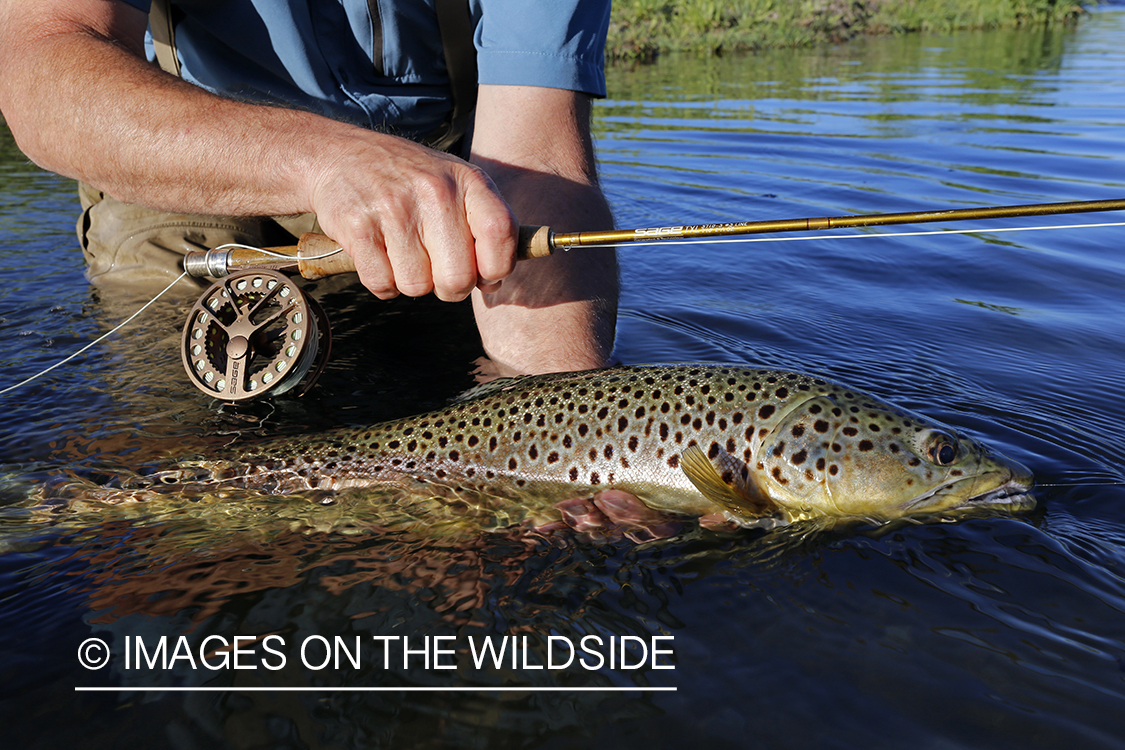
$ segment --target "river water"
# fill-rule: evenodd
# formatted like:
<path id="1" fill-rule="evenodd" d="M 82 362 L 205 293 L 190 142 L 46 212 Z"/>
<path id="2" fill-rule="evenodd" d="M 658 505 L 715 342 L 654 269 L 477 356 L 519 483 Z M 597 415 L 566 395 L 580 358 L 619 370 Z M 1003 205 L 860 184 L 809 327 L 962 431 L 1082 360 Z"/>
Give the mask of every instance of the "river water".
<path id="1" fill-rule="evenodd" d="M 118 477 L 159 458 L 252 437 L 374 421 L 435 407 L 471 384 L 477 344 L 460 311 L 410 300 L 384 304 L 345 289 L 319 288 L 338 338 L 322 385 L 306 398 L 222 409 L 186 384 L 178 354 L 180 327 L 192 300 L 161 301 L 123 333 L 3 399 L 0 427 L 0 707 L 6 739 L 21 747 L 587 747 L 761 746 L 765 747 L 1100 748 L 1125 747 L 1125 406 L 1125 262 L 1122 226 L 1001 233 L 1000 228 L 1122 221 L 1121 213 L 866 230 L 860 238 L 623 248 L 623 295 L 617 355 L 621 362 L 737 362 L 817 372 L 964 429 L 1034 469 L 1040 506 L 1030 515 L 851 529 L 796 545 L 760 532 L 721 537 L 696 534 L 648 545 L 493 534 L 448 539 L 405 527 L 372 532 L 359 508 L 320 507 L 309 498 L 35 510 L 43 485 Z M 610 69 L 608 98 L 595 111 L 603 180 L 621 227 L 638 227 L 1125 197 L 1125 14 L 1110 6 L 1073 28 L 866 39 L 830 48 Z M 0 129 L 0 388 L 55 362 L 121 320 L 143 300 L 108 298 L 87 287 L 73 236 L 74 185 L 29 165 Z M 595 668 L 536 669 L 550 637 L 629 643 L 629 661 Z M 528 655 L 476 669 L 468 650 L 490 637 L 528 638 Z M 87 671 L 76 656 L 91 636 L 107 643 L 111 666 Z M 169 668 L 124 657 L 139 640 L 153 652 L 164 637 Z M 143 692 L 141 688 L 283 687 L 316 690 Z M 323 665 L 324 645 L 337 639 L 361 656 Z M 640 644 L 673 652 L 633 670 Z M 238 671 L 223 646 L 242 636 Z M 425 640 L 453 654 L 424 656 Z M 879 237 L 901 231 L 941 231 L 935 235 Z"/>

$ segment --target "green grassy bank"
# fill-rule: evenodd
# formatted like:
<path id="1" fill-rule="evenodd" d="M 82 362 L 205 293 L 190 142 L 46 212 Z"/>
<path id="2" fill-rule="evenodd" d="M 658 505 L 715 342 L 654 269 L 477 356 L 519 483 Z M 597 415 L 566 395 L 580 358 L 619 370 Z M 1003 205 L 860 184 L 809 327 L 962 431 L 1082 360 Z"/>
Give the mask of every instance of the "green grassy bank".
<path id="1" fill-rule="evenodd" d="M 666 52 L 713 54 L 777 47 L 803 46 L 840 41 L 861 34 L 895 33 L 1065 23 L 1075 21 L 1083 12 L 1077 0 L 614 0 L 607 50 L 609 59 L 646 61 Z"/>

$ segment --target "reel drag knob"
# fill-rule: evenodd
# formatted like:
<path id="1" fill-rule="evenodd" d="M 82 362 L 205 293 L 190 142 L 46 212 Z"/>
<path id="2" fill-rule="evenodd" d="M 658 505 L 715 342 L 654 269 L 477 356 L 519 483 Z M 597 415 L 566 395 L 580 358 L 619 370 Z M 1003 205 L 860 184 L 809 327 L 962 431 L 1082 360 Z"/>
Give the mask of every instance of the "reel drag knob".
<path id="1" fill-rule="evenodd" d="M 331 341 L 330 327 L 323 309 L 283 274 L 269 270 L 254 270 L 226 276 L 207 289 L 194 305 L 184 326 L 181 352 L 183 364 L 192 383 L 207 395 L 226 401 L 238 401 L 282 394 L 295 388 L 311 371 L 312 376 L 297 395 L 303 395 L 315 382 L 327 362 Z"/>

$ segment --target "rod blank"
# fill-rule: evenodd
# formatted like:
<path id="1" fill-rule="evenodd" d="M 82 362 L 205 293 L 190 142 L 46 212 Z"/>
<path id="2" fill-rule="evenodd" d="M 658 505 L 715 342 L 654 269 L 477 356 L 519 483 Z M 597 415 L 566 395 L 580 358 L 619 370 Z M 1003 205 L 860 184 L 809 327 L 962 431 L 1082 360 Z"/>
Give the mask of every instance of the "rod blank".
<path id="1" fill-rule="evenodd" d="M 758 221 L 571 233 L 554 233 L 547 227 L 521 225 L 517 247 L 517 259 L 522 260 L 548 256 L 558 249 L 649 242 L 667 239 L 687 239 L 889 225 L 1035 216 L 1125 210 L 1125 199 L 1101 200 L 943 210 Z M 335 241 L 323 235 L 308 233 L 301 237 L 298 245 L 263 249 L 241 248 L 224 252 L 189 253 L 184 260 L 185 271 L 194 276 L 225 276 L 236 269 L 269 268 L 288 271 L 297 270 L 307 279 L 355 271 L 354 263 Z"/>

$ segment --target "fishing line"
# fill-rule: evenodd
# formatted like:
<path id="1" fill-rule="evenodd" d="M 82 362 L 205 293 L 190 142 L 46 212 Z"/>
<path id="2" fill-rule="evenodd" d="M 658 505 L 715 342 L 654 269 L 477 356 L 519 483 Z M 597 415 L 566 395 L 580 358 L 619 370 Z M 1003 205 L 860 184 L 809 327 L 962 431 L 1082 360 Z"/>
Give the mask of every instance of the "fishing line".
<path id="1" fill-rule="evenodd" d="M 123 328 L 137 317 L 180 281 L 188 276 L 187 271 L 183 273 L 145 304 L 122 322 L 104 334 L 95 339 L 85 346 L 58 362 L 16 384 L 0 390 L 0 396 L 21 387 L 77 357 Z"/>
<path id="2" fill-rule="evenodd" d="M 1059 225 L 1036 227 L 1010 227 L 979 229 L 947 230 L 929 230 L 925 231 L 835 235 L 828 234 L 775 237 L 698 238 L 681 240 L 671 239 L 635 240 L 628 242 L 628 246 L 643 245 L 648 246 L 772 242 L 785 242 L 807 240 L 826 240 L 887 238 L 963 234 L 979 234 L 1026 231 L 1034 231 L 1125 226 L 1125 221 L 1087 224 Z M 577 245 L 572 247 L 595 248 L 620 246 L 621 243 L 608 242 Z M 568 246 L 559 249 L 568 251 L 572 248 Z"/>
<path id="3" fill-rule="evenodd" d="M 626 245 L 682 245 L 805 241 L 810 240 L 843 240 L 1000 233 L 1098 228 L 1125 226 L 1125 222 L 1104 222 L 1034 227 L 1007 227 L 953 230 L 935 230 L 904 232 L 843 234 L 839 235 L 825 234 L 776 237 L 707 237 L 683 239 L 630 239 Z M 194 268 L 185 271 L 163 290 L 117 326 L 67 357 L 18 383 L 0 390 L 0 395 L 6 394 L 69 362 L 120 330 L 131 322 L 187 275 L 204 275 Z M 297 260 L 294 254 L 238 243 L 227 243 L 205 253 L 189 254 L 198 256 L 197 268 L 208 258 L 219 257 L 224 251 L 241 250 L 282 261 L 291 262 Z M 326 259 L 342 252 L 342 248 L 338 246 L 323 252 L 301 256 L 302 262 Z M 573 247 L 611 247 L 623 245 L 622 241 L 601 243 L 583 243 Z M 310 362 L 303 359 L 299 364 L 307 372 Z M 314 317 L 323 317 L 323 312 L 316 309 Z M 572 245 L 564 245 L 558 249 L 569 251 Z M 224 267 L 219 275 L 224 275 L 229 271 Z"/>
<path id="4" fill-rule="evenodd" d="M 277 252 L 270 248 L 265 248 L 236 243 L 226 243 L 213 249 L 213 253 L 229 249 L 240 249 L 254 251 L 270 257 L 286 260 L 292 260 L 293 256 L 288 254 Z M 327 258 L 342 252 L 344 248 L 340 247 L 318 255 L 302 256 L 306 260 L 317 260 Z"/>
<path id="5" fill-rule="evenodd" d="M 1068 487 L 1091 486 L 1125 486 L 1125 482 L 1119 482 L 1087 482 L 1065 483 L 1036 483 L 1035 488 L 1045 487 Z"/>

